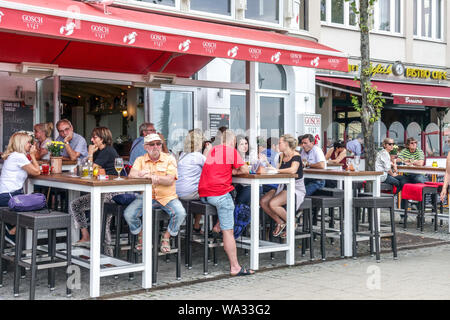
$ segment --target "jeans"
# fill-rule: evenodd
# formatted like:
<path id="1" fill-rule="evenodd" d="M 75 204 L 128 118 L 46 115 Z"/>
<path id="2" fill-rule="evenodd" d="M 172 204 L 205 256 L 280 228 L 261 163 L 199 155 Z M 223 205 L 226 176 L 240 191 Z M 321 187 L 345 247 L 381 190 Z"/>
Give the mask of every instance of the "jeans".
<path id="1" fill-rule="evenodd" d="M 232 198 L 229 192 L 227 194 L 220 196 L 202 197 L 201 200 L 202 202 L 207 203 L 216 207 L 218 215 L 221 230 L 233 230 L 234 226 L 234 210 L 235 206 Z"/>
<path id="2" fill-rule="evenodd" d="M 325 185 L 325 180 L 310 179 L 306 179 L 305 177 L 304 181 L 306 190 L 306 196 L 310 196 L 312 195 L 318 190 L 324 187 Z"/>
<path id="3" fill-rule="evenodd" d="M 177 236 L 181 225 L 184 221 L 186 214 L 184 207 L 178 199 L 173 199 L 164 206 L 157 201 L 152 199 L 152 207 L 155 209 L 161 209 L 168 213 L 170 217 L 169 222 L 168 229 L 167 229 L 171 236 Z M 142 216 L 143 208 L 143 197 L 141 194 L 136 196 L 136 198 L 133 202 L 128 205 L 124 212 L 124 217 L 128 224 L 130 229 L 130 232 L 135 235 L 140 233 L 142 227 L 142 223 L 140 217 Z"/>
<path id="4" fill-rule="evenodd" d="M 402 184 L 410 183 L 414 183 L 412 184 L 419 183 L 425 183 L 427 180 L 425 176 L 426 175 L 418 174 L 412 174 L 408 173 L 408 174 L 403 175 L 404 179 L 404 183 Z"/>
<path id="5" fill-rule="evenodd" d="M 23 194 L 23 190 L 21 189 L 14 191 L 10 193 L 1 193 L 0 196 L 0 207 L 7 207 L 8 205 L 9 199 L 10 201 L 11 196 L 14 196 L 19 194 Z"/>
<path id="6" fill-rule="evenodd" d="M 394 186 L 397 188 L 396 193 L 396 194 L 400 192 L 402 190 L 403 186 L 405 183 L 405 176 L 400 176 L 400 175 L 395 177 L 391 176 L 388 174 L 385 181 L 383 182 Z"/>

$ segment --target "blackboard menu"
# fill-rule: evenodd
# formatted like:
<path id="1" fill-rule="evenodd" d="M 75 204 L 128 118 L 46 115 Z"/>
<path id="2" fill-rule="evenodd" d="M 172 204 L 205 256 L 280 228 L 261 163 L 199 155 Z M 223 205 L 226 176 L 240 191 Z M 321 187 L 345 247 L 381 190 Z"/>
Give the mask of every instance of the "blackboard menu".
<path id="1" fill-rule="evenodd" d="M 227 114 L 209 114 L 210 122 L 210 134 L 211 136 L 215 136 L 218 129 L 219 128 L 223 126 L 229 128 L 229 120 L 230 116 Z"/>
<path id="2" fill-rule="evenodd" d="M 2 152 L 6 149 L 10 138 L 15 132 L 23 130 L 29 131 L 33 131 L 33 106 L 26 105 L 21 101 L 2 101 L 3 125 L 3 145 Z"/>

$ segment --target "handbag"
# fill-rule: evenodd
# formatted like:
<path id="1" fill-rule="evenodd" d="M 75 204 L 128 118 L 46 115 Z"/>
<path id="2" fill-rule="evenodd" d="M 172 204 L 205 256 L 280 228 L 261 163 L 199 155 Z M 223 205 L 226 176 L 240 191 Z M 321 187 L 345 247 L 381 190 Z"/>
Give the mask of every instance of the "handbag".
<path id="1" fill-rule="evenodd" d="M 8 207 L 12 210 L 16 211 L 21 212 L 33 211 L 42 209 L 47 206 L 46 202 L 46 198 L 44 194 L 40 193 L 33 193 L 31 194 L 21 194 L 12 196 L 8 202 Z"/>
<path id="2" fill-rule="evenodd" d="M 116 196 L 112 197 L 112 200 L 116 202 L 117 204 L 127 206 L 136 199 L 136 195 L 133 193 L 127 193 L 123 194 L 115 195 Z"/>

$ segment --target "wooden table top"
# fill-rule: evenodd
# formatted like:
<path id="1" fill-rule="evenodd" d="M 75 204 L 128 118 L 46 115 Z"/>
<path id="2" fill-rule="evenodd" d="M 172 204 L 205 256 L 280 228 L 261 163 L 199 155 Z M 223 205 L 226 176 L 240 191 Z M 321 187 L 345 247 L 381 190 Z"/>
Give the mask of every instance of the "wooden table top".
<path id="1" fill-rule="evenodd" d="M 425 171 L 436 172 L 445 172 L 446 168 L 439 167 L 425 166 L 398 166 L 396 167 L 400 170 L 420 171 L 427 170 Z"/>
<path id="2" fill-rule="evenodd" d="M 297 174 L 282 174 L 278 173 L 274 174 L 269 174 L 266 173 L 262 174 L 246 174 L 234 175 L 233 177 L 239 178 L 254 179 L 264 179 L 283 178 L 297 178 Z"/>
<path id="3" fill-rule="evenodd" d="M 66 173 L 60 174 L 40 175 L 31 179 L 36 179 L 50 181 L 66 183 L 82 185 L 89 186 L 109 186 L 132 185 L 140 185 L 151 184 L 151 179 L 144 179 L 123 177 L 122 176 L 123 180 L 113 180 L 118 177 L 110 175 L 108 180 L 99 180 L 91 178 L 72 177 L 71 175 Z"/>
<path id="4" fill-rule="evenodd" d="M 304 169 L 303 172 L 307 174 L 307 173 L 316 174 L 320 174 L 334 176 L 370 176 L 372 175 L 375 176 L 384 174 L 382 172 L 372 171 L 340 171 L 321 169 Z"/>
<path id="5" fill-rule="evenodd" d="M 74 160 L 63 159 L 62 161 L 62 165 L 75 165 L 78 163 L 76 162 L 78 161 Z M 47 160 L 39 160 L 38 163 L 40 165 L 44 163 L 48 163 L 51 161 Z"/>

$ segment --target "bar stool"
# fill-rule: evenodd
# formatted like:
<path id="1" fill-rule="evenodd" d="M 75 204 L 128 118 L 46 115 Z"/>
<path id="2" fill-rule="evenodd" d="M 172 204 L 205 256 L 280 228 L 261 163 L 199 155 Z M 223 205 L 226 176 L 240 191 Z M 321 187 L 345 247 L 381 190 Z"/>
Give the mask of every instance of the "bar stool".
<path id="1" fill-rule="evenodd" d="M 114 219 L 115 228 L 114 251 L 114 258 L 120 258 L 120 252 L 121 246 L 120 242 L 121 238 L 122 226 L 124 223 L 123 213 L 127 206 L 114 203 L 104 203 L 103 219 L 102 226 L 102 230 L 101 237 L 103 253 L 107 244 L 105 237 L 106 235 L 107 219 L 111 214 Z"/>
<path id="2" fill-rule="evenodd" d="M 71 217 L 68 213 L 54 212 L 49 213 L 25 212 L 19 214 L 17 220 L 17 240 L 15 254 L 14 292 L 14 296 L 19 296 L 19 267 L 31 268 L 31 273 L 30 292 L 29 299 L 34 300 L 35 294 L 36 276 L 37 270 L 48 269 L 48 273 L 50 289 L 53 290 L 55 286 L 55 272 L 54 268 L 59 267 L 69 267 L 71 263 Z M 39 230 L 48 230 L 48 253 L 38 257 L 38 251 L 42 252 L 37 246 L 37 239 Z M 25 233 L 26 229 L 32 230 L 32 243 L 31 258 L 23 257 L 24 252 L 22 247 L 24 243 L 22 240 L 22 232 Z M 56 229 L 66 229 L 66 253 L 56 250 Z M 71 296 L 71 289 L 66 286 L 66 292 L 67 296 Z M 55 255 L 58 253 L 64 255 L 65 259 Z"/>
<path id="3" fill-rule="evenodd" d="M 343 198 L 344 196 L 344 190 L 337 188 L 331 188 L 325 187 L 316 191 L 313 196 L 325 196 L 330 197 Z"/>
<path id="4" fill-rule="evenodd" d="M 442 191 L 442 190 L 444 183 L 442 182 L 425 182 L 426 185 L 437 187 L 437 193 L 433 198 L 432 196 L 433 206 L 436 201 L 436 205 L 437 207 L 437 202 L 440 194 Z M 443 202 L 441 201 L 440 200 L 439 213 L 442 217 L 443 213 Z M 435 232 L 437 232 L 438 228 L 437 219 L 434 219 L 435 227 Z M 442 220 L 439 221 L 441 221 L 440 225 L 442 226 Z"/>
<path id="5" fill-rule="evenodd" d="M 298 211 L 302 210 L 303 211 L 302 231 L 295 230 L 295 239 L 302 239 L 302 248 L 301 257 L 305 257 L 306 247 L 309 246 L 310 254 L 310 261 L 314 260 L 313 237 L 312 211 L 312 200 L 309 198 L 305 198 L 303 202 Z M 298 221 L 300 220 L 300 216 L 298 216 Z"/>
<path id="6" fill-rule="evenodd" d="M 357 256 L 357 241 L 365 241 L 362 239 L 358 240 L 357 236 L 369 236 L 370 253 L 373 257 L 373 240 L 375 237 L 375 250 L 377 262 L 380 262 L 380 244 L 381 238 L 391 238 L 391 245 L 393 252 L 394 259 L 397 259 L 397 249 L 394 214 L 394 201 L 392 197 L 358 197 L 353 199 L 353 210 L 352 221 L 353 239 L 352 243 L 353 257 L 355 260 Z M 381 232 L 379 225 L 379 219 L 377 209 L 390 209 L 390 232 Z M 368 231 L 357 231 L 357 224 L 358 222 L 356 212 L 357 209 L 363 209 L 365 208 L 369 208 L 368 219 Z"/>
<path id="7" fill-rule="evenodd" d="M 211 218 L 217 217 L 217 211 L 215 206 L 202 202 L 198 200 L 194 200 L 189 202 L 189 210 L 187 213 L 186 221 L 186 225 L 187 235 L 188 241 L 186 241 L 187 247 L 187 263 L 188 269 L 192 269 L 192 243 L 202 243 L 204 247 L 203 267 L 204 275 L 208 275 L 208 269 L 209 249 L 212 248 L 213 250 L 213 257 L 214 265 L 217 265 L 217 259 L 216 248 L 223 245 L 215 236 L 211 241 L 209 237 L 210 219 Z M 193 239 L 193 233 L 192 216 L 195 214 L 200 214 L 204 216 L 204 230 L 203 239 Z"/>
<path id="8" fill-rule="evenodd" d="M 322 260 L 326 259 L 325 241 L 327 237 L 339 237 L 340 241 L 340 248 L 341 258 L 344 258 L 344 228 L 343 217 L 344 199 L 335 197 L 313 196 L 308 196 L 312 201 L 312 207 L 316 214 L 316 221 L 318 217 L 317 212 L 319 208 L 321 212 L 320 218 L 321 224 L 320 231 L 314 231 L 314 234 L 320 235 L 321 239 L 321 248 Z M 339 208 L 339 229 L 334 229 L 334 208 Z M 328 228 L 325 226 L 326 220 L 325 209 L 328 209 L 330 214 L 330 224 Z"/>
<path id="9" fill-rule="evenodd" d="M 419 205 L 418 207 L 419 209 L 417 213 L 417 227 L 423 234 L 423 228 L 425 221 L 425 206 L 426 208 L 425 199 L 425 195 L 430 194 L 433 200 L 438 194 L 438 187 L 433 185 L 417 183 L 418 184 L 404 184 L 402 191 L 402 197 L 404 201 L 405 205 L 404 211 L 403 226 L 405 231 L 407 227 L 407 223 L 408 209 L 409 204 L 408 200 L 413 201 L 417 201 Z M 437 232 L 437 224 L 438 216 L 437 203 L 436 198 L 433 202 L 434 218 L 434 231 Z M 408 212 L 411 214 L 416 214 L 413 212 Z"/>

